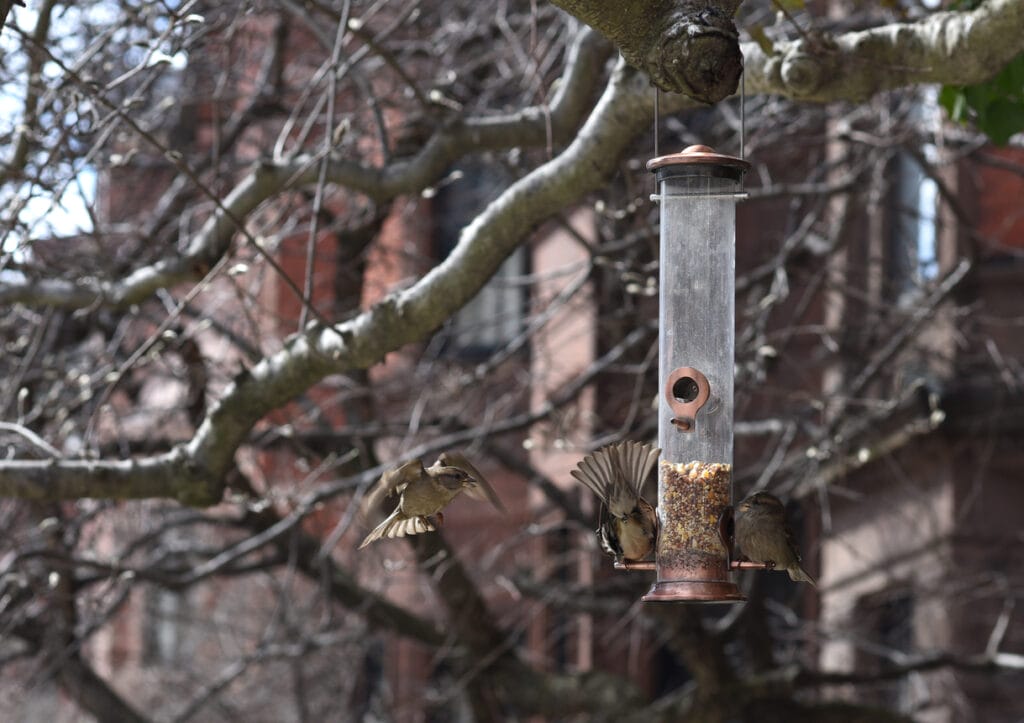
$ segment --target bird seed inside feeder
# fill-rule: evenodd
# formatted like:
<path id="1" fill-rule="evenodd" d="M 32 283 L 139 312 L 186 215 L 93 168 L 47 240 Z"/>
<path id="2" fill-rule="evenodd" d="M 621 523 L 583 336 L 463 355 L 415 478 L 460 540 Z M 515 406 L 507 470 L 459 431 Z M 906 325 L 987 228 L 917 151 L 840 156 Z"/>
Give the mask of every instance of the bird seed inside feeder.
<path id="1" fill-rule="evenodd" d="M 668 568 L 688 568 L 712 566 L 725 557 L 726 553 L 718 534 L 717 520 L 730 502 L 731 463 L 693 461 L 686 463 L 672 463 L 662 459 L 660 464 L 661 482 L 661 496 L 659 502 L 659 515 L 661 526 L 658 543 L 658 559 Z"/>

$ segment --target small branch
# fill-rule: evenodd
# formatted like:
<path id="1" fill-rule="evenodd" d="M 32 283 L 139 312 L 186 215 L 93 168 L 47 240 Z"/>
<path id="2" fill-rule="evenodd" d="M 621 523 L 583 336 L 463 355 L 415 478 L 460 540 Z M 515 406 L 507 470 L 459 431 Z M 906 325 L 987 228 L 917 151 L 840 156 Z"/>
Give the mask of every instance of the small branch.
<path id="1" fill-rule="evenodd" d="M 925 672 L 945 668 L 976 672 L 995 671 L 1024 671 L 1024 655 L 1011 653 L 980 654 L 965 656 L 942 652 L 913 659 L 904 663 L 891 665 L 876 673 L 838 672 L 799 670 L 781 671 L 792 679 L 792 683 L 798 687 L 813 687 L 833 685 L 874 683 L 902 678 L 913 672 Z"/>
<path id="2" fill-rule="evenodd" d="M 0 431 L 4 431 L 19 435 L 34 445 L 39 448 L 49 456 L 55 459 L 63 458 L 63 454 L 58 450 L 40 437 L 31 430 L 19 424 L 0 421 Z"/>
<path id="3" fill-rule="evenodd" d="M 44 86 L 40 85 L 38 90 L 32 86 L 40 81 L 45 60 L 43 54 L 29 50 L 29 66 L 23 74 L 26 79 L 25 98 L 22 116 L 14 127 L 19 128 L 11 155 L 5 160 L 0 171 L 0 184 L 6 185 L 23 173 L 31 150 L 39 112 L 40 92 Z M 36 15 L 36 24 L 31 37 L 35 44 L 44 45 L 47 41 L 51 26 L 53 10 L 56 4 L 56 0 L 45 0 L 38 9 Z M 0 5 L 0 33 L 2 33 L 9 13 L 14 5 L 26 6 L 19 0 L 1 0 Z"/>
<path id="4" fill-rule="evenodd" d="M 99 721 L 115 721 L 126 723 L 148 723 L 149 719 L 140 714 L 101 677 L 92 668 L 83 658 L 76 647 L 60 651 L 55 667 L 56 681 L 65 694 L 77 703 L 82 710 L 88 712 Z M 28 619 L 13 627 L 9 632 L 25 641 L 31 648 L 38 649 L 44 645 L 47 632 L 45 626 L 36 619 Z"/>
<path id="5" fill-rule="evenodd" d="M 860 396 L 869 382 L 878 374 L 882 367 L 890 362 L 905 346 L 909 341 L 917 336 L 925 322 L 933 317 L 937 308 L 965 278 L 973 266 L 970 262 L 964 258 L 954 269 L 950 271 L 926 298 L 914 308 L 909 320 L 894 334 L 888 340 L 845 390 L 848 398 L 856 398 Z"/>
<path id="6" fill-rule="evenodd" d="M 985 655 L 989 657 L 994 658 L 999 655 L 999 650 L 1009 626 L 1010 621 L 1015 604 L 1015 599 L 1012 594 L 1008 594 L 1005 599 L 1003 608 L 989 637 L 985 650 Z"/>
<path id="7" fill-rule="evenodd" d="M 874 419 L 874 424 L 865 423 L 863 430 L 845 432 L 844 446 L 855 451 L 820 463 L 803 480 L 796 483 L 791 491 L 792 496 L 799 498 L 820 490 L 857 470 L 895 453 L 918 438 L 935 432 L 945 420 L 945 414 L 941 409 L 922 410 L 916 388 L 881 419 Z M 787 470 L 791 473 L 800 467 L 813 464 L 806 449 L 793 454 L 780 468 L 780 472 Z M 909 421 L 898 421 L 909 411 L 912 415 Z M 894 428 L 893 421 L 899 422 Z"/>
<path id="8" fill-rule="evenodd" d="M 360 611 L 368 625 L 390 631 L 433 647 L 443 644 L 446 638 L 433 621 L 416 615 L 359 585 L 350 573 L 336 563 L 331 557 L 320 554 L 322 540 L 304 531 L 298 524 L 313 507 L 314 502 L 308 501 L 287 515 L 281 515 L 271 506 L 258 513 L 251 513 L 240 523 L 255 534 L 239 546 L 235 546 L 219 556 L 224 564 L 259 547 L 249 542 L 259 537 L 261 544 L 275 544 L 281 552 L 293 555 L 296 568 L 314 582 L 323 583 L 334 601 L 352 610 Z M 375 477 L 381 473 L 379 469 L 363 473 L 362 477 Z M 251 488 L 243 477 L 237 484 L 242 488 Z M 212 568 L 209 562 L 205 567 Z M 283 535 L 289 533 L 288 539 Z"/>
<path id="9" fill-rule="evenodd" d="M 194 718 L 209 702 L 240 677 L 246 673 L 251 667 L 283 659 L 290 660 L 299 659 L 315 651 L 330 647 L 347 641 L 348 636 L 333 632 L 313 635 L 291 644 L 264 642 L 257 649 L 226 666 L 214 679 L 206 684 L 173 719 L 174 723 L 183 723 Z"/>
<path id="10" fill-rule="evenodd" d="M 594 522 L 583 514 L 579 507 L 553 480 L 542 474 L 530 463 L 519 459 L 516 455 L 509 453 L 494 443 L 485 446 L 487 454 L 502 464 L 505 468 L 526 480 L 528 484 L 535 485 L 541 490 L 551 503 L 558 507 L 567 519 L 588 529 Z"/>

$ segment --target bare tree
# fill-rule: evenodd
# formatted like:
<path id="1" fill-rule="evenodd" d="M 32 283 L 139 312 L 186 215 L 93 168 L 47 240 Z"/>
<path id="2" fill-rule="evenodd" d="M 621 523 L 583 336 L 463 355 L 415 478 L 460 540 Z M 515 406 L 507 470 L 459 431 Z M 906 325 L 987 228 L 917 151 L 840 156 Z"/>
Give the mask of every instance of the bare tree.
<path id="1" fill-rule="evenodd" d="M 939 516 L 935 481 L 944 451 L 961 445 L 972 464 L 948 482 L 956 500 L 986 498 L 1020 428 L 1019 310 L 1002 308 L 983 288 L 1020 250 L 974 204 L 968 181 L 996 171 L 1017 180 L 1023 166 L 967 130 L 940 122 L 932 88 L 985 82 L 1024 51 L 1024 2 L 991 0 L 970 11 L 881 7 L 825 17 L 770 5 L 565 2 L 560 9 L 534 3 L 247 2 L 159 4 L 98 1 L 12 9 L 2 33 L 5 138 L 0 283 L 3 385 L 0 586 L 4 686 L 28 687 L 23 716 L 53 715 L 50 684 L 98 720 L 559 719 L 906 721 L 920 697 L 894 685 L 958 674 L 995 678 L 1024 668 L 1012 615 L 1021 577 L 993 561 L 962 582 L 979 614 L 978 634 L 923 647 L 892 632 L 911 598 L 858 596 L 858 614 L 839 620 L 845 578 L 813 595 L 767 578 L 745 580 L 751 602 L 727 611 L 635 604 L 649 580 L 606 572 L 591 531 L 592 504 L 563 473 L 587 449 L 610 440 L 653 436 L 657 369 L 657 216 L 645 170 L 657 125 L 662 151 L 700 142 L 737 154 L 741 126 L 753 168 L 739 222 L 736 492 L 768 486 L 802 503 L 805 545 L 814 564 L 850 543 L 844 521 L 898 487 Z M 497 483 L 509 517 L 459 502 L 441 532 L 354 550 L 369 524 L 359 508 L 374 481 L 396 462 L 464 447 Z M 958 503 L 948 522 L 962 533 L 976 508 Z M 964 591 L 937 581 L 930 599 L 955 601 Z M 919 584 L 894 553 L 884 571 Z M 857 659 L 837 665 L 836 640 Z M 732 97 L 742 68 L 746 98 Z M 1004 544 L 1014 527 L 991 528 Z"/>

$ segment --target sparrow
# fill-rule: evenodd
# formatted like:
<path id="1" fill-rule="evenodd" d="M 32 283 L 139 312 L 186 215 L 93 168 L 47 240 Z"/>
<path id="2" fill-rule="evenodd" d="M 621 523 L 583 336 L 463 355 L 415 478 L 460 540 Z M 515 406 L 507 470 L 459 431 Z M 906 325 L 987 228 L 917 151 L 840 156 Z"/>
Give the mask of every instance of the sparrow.
<path id="1" fill-rule="evenodd" d="M 573 477 L 590 489 L 601 499 L 602 507 L 597 535 L 602 549 L 618 562 L 643 560 L 654 550 L 658 531 L 655 509 L 640 494 L 642 486 L 651 469 L 656 463 L 661 450 L 650 445 L 628 441 L 606 446 L 586 456 L 571 473 Z"/>
<path id="2" fill-rule="evenodd" d="M 785 508 L 780 499 L 764 491 L 754 493 L 743 500 L 736 507 L 734 525 L 734 539 L 743 556 L 753 562 L 768 564 L 775 569 L 786 570 L 793 581 L 801 581 L 816 586 L 814 579 L 800 565 L 801 558 L 796 546 L 793 534 L 785 519 Z"/>
<path id="3" fill-rule="evenodd" d="M 483 476 L 464 456 L 457 452 L 448 452 L 442 454 L 434 464 L 425 468 L 418 458 L 383 472 L 377 488 L 369 497 L 377 500 L 386 495 L 399 494 L 398 505 L 360 544 L 359 550 L 376 540 L 388 537 L 401 537 L 435 530 L 444 523 L 443 509 L 464 490 L 471 498 L 489 501 L 503 512 L 504 508 L 496 494 Z"/>

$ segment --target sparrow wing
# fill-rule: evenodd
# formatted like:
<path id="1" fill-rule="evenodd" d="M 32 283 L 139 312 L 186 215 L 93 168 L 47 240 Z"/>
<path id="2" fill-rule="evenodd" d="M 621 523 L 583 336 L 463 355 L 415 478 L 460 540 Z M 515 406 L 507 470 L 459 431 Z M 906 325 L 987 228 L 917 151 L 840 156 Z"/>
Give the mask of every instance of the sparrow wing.
<path id="1" fill-rule="evenodd" d="M 611 470 L 606 463 L 607 452 L 609 448 L 605 447 L 585 456 L 571 472 L 571 476 L 588 488 L 606 505 L 614 482 Z"/>
<path id="2" fill-rule="evenodd" d="M 364 518 L 369 516 L 378 517 L 382 506 L 387 497 L 400 495 L 408 485 L 408 484 L 425 473 L 421 460 L 415 459 L 384 471 L 379 479 L 364 497 L 361 506 Z"/>
<path id="3" fill-rule="evenodd" d="M 422 462 L 418 459 L 414 459 L 395 467 L 385 471 L 382 475 L 378 483 L 379 487 L 385 489 L 389 495 L 399 493 L 411 482 L 421 477 L 424 473 L 424 468 Z"/>
<path id="4" fill-rule="evenodd" d="M 458 468 L 465 472 L 477 485 L 468 488 L 464 492 L 472 499 L 489 502 L 502 513 L 508 512 L 493 488 L 475 466 L 462 453 L 455 451 L 447 451 L 440 455 L 435 465 L 449 466 Z"/>
<path id="5" fill-rule="evenodd" d="M 800 563 L 804 560 L 800 555 L 800 550 L 796 545 L 796 538 L 793 534 L 793 532 L 788 523 L 785 525 L 786 531 L 786 541 L 793 552 L 793 556 L 797 561 L 788 567 L 789 579 L 795 582 L 808 582 L 814 587 L 818 587 L 818 584 L 807 570 Z"/>
<path id="6" fill-rule="evenodd" d="M 641 498 L 643 486 L 652 468 L 656 463 L 661 452 L 661 448 L 656 448 L 651 445 L 628 441 L 619 446 L 627 447 L 620 456 L 623 463 L 623 473 L 626 479 L 632 482 L 637 496 Z"/>
<path id="7" fill-rule="evenodd" d="M 798 562 L 803 561 L 799 551 L 794 534 L 788 522 L 782 522 L 787 545 L 792 552 L 795 559 Z"/>
<path id="8" fill-rule="evenodd" d="M 573 477 L 593 491 L 607 506 L 610 514 L 620 517 L 628 514 L 636 507 L 640 489 L 651 468 L 657 460 L 660 450 L 645 444 L 629 441 L 604 447 L 586 456 L 571 473 Z"/>
<path id="9" fill-rule="evenodd" d="M 791 580 L 806 582 L 816 587 L 816 581 L 801 565 L 802 558 L 799 551 L 793 531 L 788 522 L 784 520 L 782 524 L 787 544 L 792 552 L 795 562 L 786 569 Z"/>
<path id="10" fill-rule="evenodd" d="M 607 507 L 602 503 L 600 508 L 598 529 L 596 531 L 600 547 L 607 554 L 612 556 L 617 560 L 621 560 L 623 556 L 623 551 L 612 525 L 612 519 L 608 513 Z"/>

